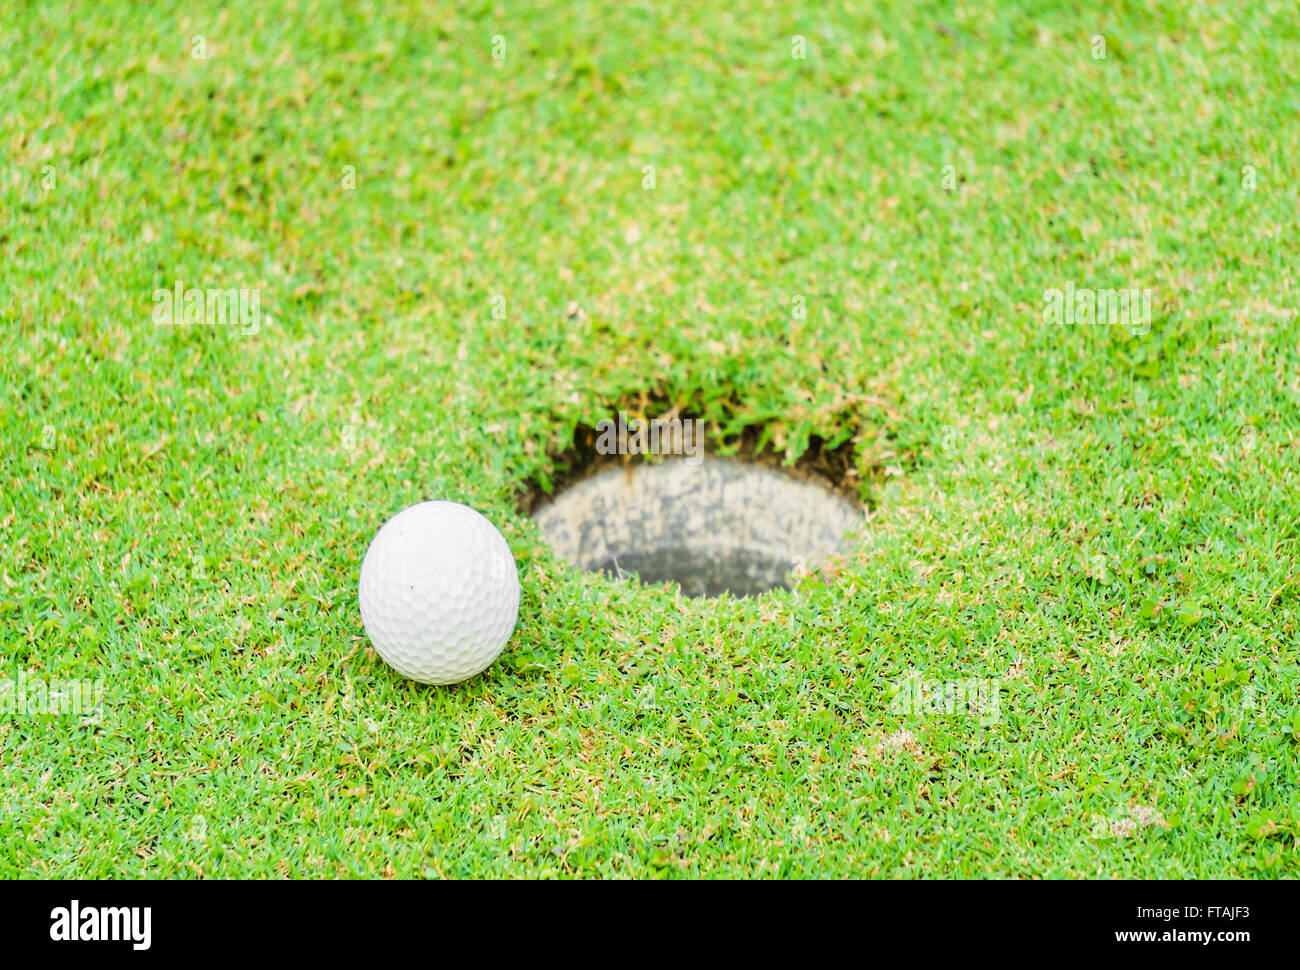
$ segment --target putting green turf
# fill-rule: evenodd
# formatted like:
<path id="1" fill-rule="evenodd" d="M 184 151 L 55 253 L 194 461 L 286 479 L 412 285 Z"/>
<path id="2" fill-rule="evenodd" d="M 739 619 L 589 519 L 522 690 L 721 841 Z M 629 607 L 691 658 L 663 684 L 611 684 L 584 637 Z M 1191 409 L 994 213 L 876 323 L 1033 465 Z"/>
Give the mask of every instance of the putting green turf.
<path id="1" fill-rule="evenodd" d="M 0 461 L 0 676 L 12 682 L 0 724 L 0 876 L 1259 876 L 1300 871 L 1298 377 L 1296 266 L 1300 27 L 1293 3 L 875 4 L 797 11 L 785 3 L 464 5 L 358 4 L 302 3 L 5 5 L 0 14 Z M 793 592 L 709 603 L 575 573 L 552 556 L 514 502 L 574 431 L 647 393 L 677 403 L 730 431 L 759 426 L 793 459 L 814 435 L 854 443 L 873 518 L 857 553 Z M 404 683 L 368 649 L 356 606 L 356 572 L 369 539 L 387 515 L 426 496 L 469 501 L 498 523 L 517 556 L 523 588 L 520 622 L 504 656 L 486 675 L 451 690 Z M 1068 287 L 1150 290 L 1150 328 L 1047 323 L 1043 291 Z M 157 325 L 153 293 L 182 286 L 258 291 L 258 326 Z M 89 718 L 17 704 L 17 679 L 103 684 L 103 710 Z M 945 689 L 993 688 L 997 709 L 944 708 Z M 910 676 L 929 685 L 918 709 L 894 690 Z"/>

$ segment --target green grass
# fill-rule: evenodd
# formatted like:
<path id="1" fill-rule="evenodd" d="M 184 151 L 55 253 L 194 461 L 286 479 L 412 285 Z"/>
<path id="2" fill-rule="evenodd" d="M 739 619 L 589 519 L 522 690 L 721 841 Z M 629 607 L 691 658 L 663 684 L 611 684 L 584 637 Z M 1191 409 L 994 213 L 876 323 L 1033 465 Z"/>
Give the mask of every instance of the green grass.
<path id="1" fill-rule="evenodd" d="M 0 876 L 1250 876 L 1300 873 L 1299 610 L 1300 342 L 1296 288 L 1300 28 L 1289 0 L 1230 3 L 865 4 L 795 12 L 786 3 L 533 5 L 366 3 L 349 13 L 312 0 L 291 4 L 6 4 L 0 14 L 0 484 L 0 678 L 103 680 L 98 717 L 0 713 Z M 575 573 L 551 555 L 513 497 L 589 422 L 646 391 L 690 407 L 724 429 L 763 426 L 793 459 L 813 436 L 854 439 L 874 514 L 860 550 L 794 592 L 708 604 Z M 524 590 L 519 624 L 505 655 L 484 676 L 450 690 L 403 682 L 367 646 L 356 606 L 356 572 L 370 536 L 393 511 L 427 496 L 469 501 L 497 522 L 515 550 Z M 1151 331 L 1044 324 L 1043 290 L 1066 285 L 1152 289 Z M 261 328 L 154 326 L 152 293 L 174 285 L 261 289 Z M 1001 716 L 900 711 L 890 692 L 911 670 L 933 681 L 993 678 Z"/>

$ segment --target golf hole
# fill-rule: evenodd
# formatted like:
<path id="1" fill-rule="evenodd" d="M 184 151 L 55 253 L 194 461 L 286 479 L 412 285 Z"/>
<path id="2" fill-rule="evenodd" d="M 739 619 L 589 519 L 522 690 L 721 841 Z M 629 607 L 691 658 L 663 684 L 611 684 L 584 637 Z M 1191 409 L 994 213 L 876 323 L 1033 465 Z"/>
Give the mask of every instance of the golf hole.
<path id="1" fill-rule="evenodd" d="M 567 487 L 533 512 L 534 521 L 555 552 L 578 568 L 620 578 L 634 576 L 645 584 L 676 583 L 688 597 L 751 596 L 776 588 L 789 588 L 795 569 L 817 567 L 830 555 L 843 551 L 853 532 L 863 526 L 864 514 L 854 503 L 822 486 L 770 467 L 732 459 L 705 458 L 696 462 L 678 459 L 611 467 Z"/>

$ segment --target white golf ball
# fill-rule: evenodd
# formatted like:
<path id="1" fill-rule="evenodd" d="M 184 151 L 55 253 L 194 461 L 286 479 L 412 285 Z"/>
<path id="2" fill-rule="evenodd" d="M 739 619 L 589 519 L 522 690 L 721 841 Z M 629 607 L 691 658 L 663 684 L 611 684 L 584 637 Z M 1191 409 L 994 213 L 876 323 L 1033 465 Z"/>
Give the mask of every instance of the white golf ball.
<path id="1" fill-rule="evenodd" d="M 360 569 L 359 606 L 365 629 L 378 654 L 399 673 L 415 681 L 438 685 L 457 683 L 482 672 L 500 655 L 516 624 L 520 594 L 517 568 L 505 538 L 487 518 L 468 506 L 452 501 L 428 501 L 406 508 L 387 521 L 373 538 Z"/>

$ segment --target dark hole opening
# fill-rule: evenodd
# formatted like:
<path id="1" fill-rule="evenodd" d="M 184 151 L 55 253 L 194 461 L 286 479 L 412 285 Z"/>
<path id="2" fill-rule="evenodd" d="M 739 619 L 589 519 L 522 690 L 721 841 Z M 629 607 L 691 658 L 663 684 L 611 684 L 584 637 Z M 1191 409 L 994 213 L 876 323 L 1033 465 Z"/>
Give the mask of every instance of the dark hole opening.
<path id="1" fill-rule="evenodd" d="M 634 574 L 644 583 L 675 582 L 687 596 L 752 595 L 790 585 L 794 569 L 818 567 L 829 556 L 845 551 L 850 535 L 864 524 L 862 509 L 827 488 L 768 467 L 735 460 L 706 458 L 698 462 L 671 460 L 610 469 L 568 487 L 533 515 L 542 533 L 558 555 L 582 569 L 621 578 Z"/>

